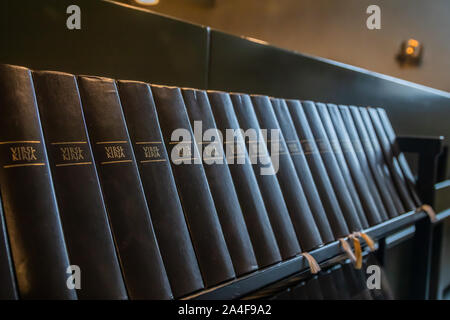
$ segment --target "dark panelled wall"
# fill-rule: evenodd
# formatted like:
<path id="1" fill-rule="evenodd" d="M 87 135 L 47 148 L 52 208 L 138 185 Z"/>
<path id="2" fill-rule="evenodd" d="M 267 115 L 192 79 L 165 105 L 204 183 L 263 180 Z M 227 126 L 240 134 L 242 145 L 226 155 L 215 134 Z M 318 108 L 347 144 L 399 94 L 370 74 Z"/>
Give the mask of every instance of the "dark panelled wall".
<path id="1" fill-rule="evenodd" d="M 393 80 L 367 72 L 250 41 L 206 28 L 148 12 L 104 1 L 94 0 L 1 0 L 0 5 L 0 63 L 23 65 L 31 68 L 57 70 L 79 74 L 98 75 L 122 79 L 140 80 L 155 83 L 197 88 L 267 94 L 278 97 L 308 99 L 338 103 L 382 106 L 386 108 L 398 134 L 431 135 L 444 135 L 450 138 L 450 97 L 448 93 Z M 408 275 L 399 271 L 405 263 L 409 266 L 415 262 L 407 249 L 408 243 L 391 249 L 389 260 L 394 288 L 401 288 Z M 67 30 L 66 25 L 66 7 L 76 3 L 81 9 L 81 30 Z M 448 269 L 448 262 L 443 261 L 442 270 Z M 449 285 L 448 275 L 443 289 Z M 400 299 L 407 292 L 398 292 Z"/>
<path id="2" fill-rule="evenodd" d="M 1 0 L 0 5 L 0 62 L 21 65 L 37 69 L 47 69 L 82 74 L 96 75 L 199 88 L 205 88 L 208 56 L 208 30 L 203 27 L 178 21 L 137 9 L 99 0 Z M 66 8 L 74 3 L 81 8 L 81 30 L 67 30 L 66 20 L 69 16 L 66 12 Z"/>
<path id="3" fill-rule="evenodd" d="M 320 59 L 306 56 L 212 30 L 211 35 L 211 44 L 209 78 L 208 87 L 212 89 L 265 94 L 286 98 L 297 98 L 336 103 L 379 106 L 385 107 L 398 134 L 403 135 L 442 135 L 450 138 L 450 94 L 422 86 L 411 84 L 397 79 L 389 80 L 382 76 L 367 72 L 362 72 Z"/>

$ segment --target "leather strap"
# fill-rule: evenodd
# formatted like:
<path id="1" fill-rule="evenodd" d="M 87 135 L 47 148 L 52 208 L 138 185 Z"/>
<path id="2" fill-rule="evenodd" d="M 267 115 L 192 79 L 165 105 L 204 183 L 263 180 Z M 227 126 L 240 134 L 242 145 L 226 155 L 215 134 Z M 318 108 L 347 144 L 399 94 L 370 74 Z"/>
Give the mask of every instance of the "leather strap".
<path id="1" fill-rule="evenodd" d="M 415 212 L 417 213 L 423 211 L 427 214 L 431 222 L 436 222 L 437 218 L 436 219 L 436 214 L 434 210 L 430 205 L 424 204 L 421 207 L 417 208 Z"/>
<path id="2" fill-rule="evenodd" d="M 339 238 L 341 239 L 338 239 L 340 243 L 343 250 L 344 250 L 348 257 L 352 262 L 356 262 L 356 258 L 353 252 L 352 251 L 350 246 L 344 238 Z"/>
<path id="3" fill-rule="evenodd" d="M 355 269 L 359 270 L 362 266 L 362 251 L 360 242 L 357 235 L 355 234 L 353 234 L 348 237 L 353 240 L 354 252 L 356 260 L 355 263 Z"/>
<path id="4" fill-rule="evenodd" d="M 356 234 L 364 240 L 370 249 L 371 251 L 375 251 L 375 243 L 374 241 L 370 236 L 363 232 L 357 232 Z"/>
<path id="5" fill-rule="evenodd" d="M 302 253 L 302 256 L 305 257 L 308 262 L 312 274 L 316 274 L 321 271 L 321 269 L 319 265 L 316 260 L 315 260 L 313 256 L 306 252 Z"/>

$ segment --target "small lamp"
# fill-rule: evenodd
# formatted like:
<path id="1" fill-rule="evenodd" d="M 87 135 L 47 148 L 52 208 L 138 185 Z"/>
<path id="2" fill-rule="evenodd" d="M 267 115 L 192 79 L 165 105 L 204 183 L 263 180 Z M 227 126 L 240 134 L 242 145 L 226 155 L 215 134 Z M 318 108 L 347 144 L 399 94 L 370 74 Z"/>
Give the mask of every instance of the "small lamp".
<path id="1" fill-rule="evenodd" d="M 401 65 L 413 66 L 417 66 L 421 64 L 423 52 L 423 47 L 421 43 L 417 40 L 412 38 L 402 42 L 401 46 L 400 51 L 397 56 L 397 59 Z"/>

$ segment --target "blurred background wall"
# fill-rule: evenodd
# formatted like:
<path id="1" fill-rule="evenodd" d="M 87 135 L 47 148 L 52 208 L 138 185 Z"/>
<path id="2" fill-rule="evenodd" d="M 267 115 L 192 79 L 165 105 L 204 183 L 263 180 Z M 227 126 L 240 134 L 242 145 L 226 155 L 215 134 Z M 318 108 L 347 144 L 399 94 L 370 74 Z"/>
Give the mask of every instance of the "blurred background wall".
<path id="1" fill-rule="evenodd" d="M 219 0 L 162 0 L 156 1 L 146 0 L 159 3 L 141 7 L 192 22 L 205 25 L 236 35 L 244 35 L 266 41 L 273 45 L 307 54 L 323 57 L 443 90 L 450 91 L 450 1 L 446 0 L 390 0 Z M 401 67 L 395 58 L 400 48 L 401 42 L 410 38 L 416 39 L 424 45 L 422 65 L 416 67 Z M 368 30 L 366 26 L 367 6 L 375 4 L 381 8 L 381 30 Z M 116 0 L 128 4 L 139 5 L 136 0 Z"/>

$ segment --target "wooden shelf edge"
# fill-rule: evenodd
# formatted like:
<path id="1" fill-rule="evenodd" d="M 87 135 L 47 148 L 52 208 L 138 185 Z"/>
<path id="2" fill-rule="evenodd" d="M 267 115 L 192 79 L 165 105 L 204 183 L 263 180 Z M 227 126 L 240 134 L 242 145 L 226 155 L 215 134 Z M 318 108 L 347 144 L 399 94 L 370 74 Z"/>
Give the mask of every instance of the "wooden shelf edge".
<path id="1" fill-rule="evenodd" d="M 299 255 L 290 259 L 233 280 L 214 287 L 183 298 L 185 300 L 220 300 L 237 299 L 276 282 L 299 273 L 308 271 L 309 267 L 303 256 Z M 425 212 L 417 212 L 411 211 L 372 227 L 365 230 L 366 233 L 375 240 L 379 240 L 396 231 L 414 224 L 417 221 L 426 217 Z M 327 244 L 310 252 L 309 253 L 321 264 L 334 257 L 343 253 L 338 241 Z"/>

